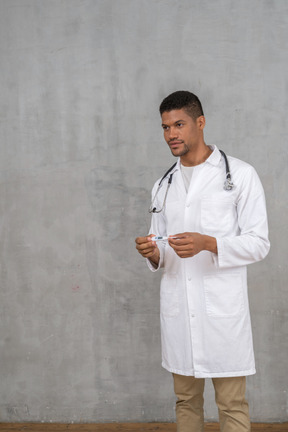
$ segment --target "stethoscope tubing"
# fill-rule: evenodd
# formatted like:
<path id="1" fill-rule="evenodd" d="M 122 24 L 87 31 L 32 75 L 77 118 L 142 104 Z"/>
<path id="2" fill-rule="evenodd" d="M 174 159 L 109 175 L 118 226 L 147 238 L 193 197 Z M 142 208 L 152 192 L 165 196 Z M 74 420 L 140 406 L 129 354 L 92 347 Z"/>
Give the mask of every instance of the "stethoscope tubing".
<path id="1" fill-rule="evenodd" d="M 169 189 L 171 185 L 173 177 L 173 175 L 175 171 L 170 174 L 168 181 L 167 187 L 164 198 L 163 203 L 163 204 L 160 210 L 157 210 L 153 205 L 160 189 L 163 181 L 168 175 L 175 167 L 177 164 L 177 162 L 171 166 L 163 176 L 160 181 L 157 188 L 156 192 L 152 200 L 152 201 L 151 205 L 149 209 L 149 213 L 159 213 L 164 209 Z M 226 155 L 224 151 L 220 150 L 220 152 L 224 159 L 225 163 L 225 167 L 226 175 L 223 188 L 225 189 L 223 190 L 229 191 L 233 189 L 234 188 L 234 184 L 232 182 L 229 163 Z"/>

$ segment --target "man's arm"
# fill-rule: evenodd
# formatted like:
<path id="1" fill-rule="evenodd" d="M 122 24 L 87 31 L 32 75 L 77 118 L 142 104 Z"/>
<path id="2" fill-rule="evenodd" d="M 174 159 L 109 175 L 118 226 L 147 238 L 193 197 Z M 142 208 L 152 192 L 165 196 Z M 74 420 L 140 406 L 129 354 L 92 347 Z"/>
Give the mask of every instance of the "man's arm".
<path id="1" fill-rule="evenodd" d="M 136 248 L 141 255 L 145 258 L 149 259 L 153 264 L 156 268 L 159 265 L 160 253 L 157 245 L 156 242 L 151 241 L 151 236 L 152 238 L 153 234 L 148 235 L 150 236 L 141 237 L 137 237 L 135 240 L 136 244 Z"/>
<path id="2" fill-rule="evenodd" d="M 184 232 L 186 233 L 179 233 L 172 236 L 176 238 L 171 238 L 168 240 L 169 244 L 174 250 L 179 257 L 182 258 L 192 257 L 202 251 L 206 250 L 211 252 L 217 254 L 217 243 L 216 238 L 198 233 Z"/>
<path id="3" fill-rule="evenodd" d="M 237 204 L 237 221 L 240 233 L 238 235 L 213 237 L 208 236 L 197 233 L 184 233 L 178 234 L 179 240 L 169 240 L 169 244 L 179 256 L 185 257 L 194 256 L 202 250 L 207 250 L 214 253 L 215 263 L 219 268 L 225 268 L 243 266 L 262 260 L 268 253 L 270 246 L 268 235 L 268 229 L 266 207 L 264 191 L 259 178 L 255 170 L 251 167 L 245 171 L 245 178 L 240 189 L 240 183 L 238 186 L 240 190 L 239 197 Z"/>
<path id="4" fill-rule="evenodd" d="M 221 237 L 217 238 L 217 246 L 218 250 L 217 261 L 218 268 L 226 268 L 247 265 L 257 262 L 265 258 L 269 251 L 270 247 L 270 243 L 268 237 L 268 227 L 265 196 L 261 182 L 254 168 L 250 167 L 245 171 L 245 178 L 241 186 L 239 185 L 240 192 L 237 204 L 237 215 L 240 234 L 236 236 Z"/>

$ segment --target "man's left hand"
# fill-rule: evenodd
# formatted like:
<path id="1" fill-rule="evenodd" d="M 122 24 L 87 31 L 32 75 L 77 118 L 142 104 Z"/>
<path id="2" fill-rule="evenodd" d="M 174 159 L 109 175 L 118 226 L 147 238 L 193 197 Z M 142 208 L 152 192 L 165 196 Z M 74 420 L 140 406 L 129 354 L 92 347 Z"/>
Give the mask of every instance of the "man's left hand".
<path id="1" fill-rule="evenodd" d="M 204 250 L 208 250 L 212 252 L 217 254 L 217 245 L 216 238 L 205 235 L 198 233 L 184 232 L 186 233 L 181 233 L 175 234 L 168 240 L 169 244 L 180 258 L 185 258 L 192 257 L 200 252 Z"/>

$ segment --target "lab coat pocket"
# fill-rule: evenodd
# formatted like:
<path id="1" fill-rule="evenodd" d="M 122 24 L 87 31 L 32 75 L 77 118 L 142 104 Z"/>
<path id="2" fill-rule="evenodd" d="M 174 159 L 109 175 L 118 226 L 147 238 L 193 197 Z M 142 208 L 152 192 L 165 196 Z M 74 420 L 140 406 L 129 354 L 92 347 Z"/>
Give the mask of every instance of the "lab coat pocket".
<path id="1" fill-rule="evenodd" d="M 213 234 L 214 236 L 225 235 L 232 228 L 235 217 L 234 213 L 236 208 L 233 200 L 225 199 L 226 200 L 221 199 L 217 200 L 218 199 L 203 198 L 201 202 L 201 226 L 204 234 Z"/>
<path id="2" fill-rule="evenodd" d="M 177 287 L 177 274 L 164 274 L 161 281 L 160 298 L 160 304 L 161 314 L 166 317 L 177 317 L 179 314 L 179 301 Z"/>
<path id="3" fill-rule="evenodd" d="M 242 277 L 240 273 L 227 273 L 223 274 L 204 276 L 204 286 L 206 310 L 208 316 L 215 317 L 222 317 L 222 318 L 235 316 L 242 312 L 244 307 L 244 301 L 242 281 Z"/>

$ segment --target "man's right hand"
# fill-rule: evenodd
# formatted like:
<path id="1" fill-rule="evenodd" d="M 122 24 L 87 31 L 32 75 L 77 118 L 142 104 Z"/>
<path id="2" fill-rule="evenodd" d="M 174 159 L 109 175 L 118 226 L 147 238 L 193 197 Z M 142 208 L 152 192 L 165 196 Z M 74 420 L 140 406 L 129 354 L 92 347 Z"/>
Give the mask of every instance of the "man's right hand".
<path id="1" fill-rule="evenodd" d="M 150 236 L 141 237 L 137 237 L 135 240 L 136 244 L 136 248 L 141 255 L 145 258 L 147 258 L 155 264 L 158 265 L 159 262 L 160 254 L 157 244 L 150 239 L 155 235 L 153 234 L 148 235 Z"/>

